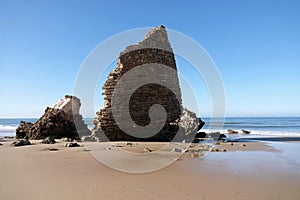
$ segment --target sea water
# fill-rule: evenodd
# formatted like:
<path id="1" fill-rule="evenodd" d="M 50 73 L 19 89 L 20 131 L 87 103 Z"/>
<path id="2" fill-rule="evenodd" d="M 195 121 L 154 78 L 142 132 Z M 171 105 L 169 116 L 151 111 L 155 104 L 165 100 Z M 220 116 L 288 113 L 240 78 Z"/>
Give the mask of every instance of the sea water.
<path id="1" fill-rule="evenodd" d="M 251 131 L 250 135 L 281 136 L 300 136 L 300 117 L 229 117 L 224 120 L 223 128 L 214 129 L 214 124 L 210 123 L 211 119 L 207 118 L 202 118 L 206 123 L 201 131 L 208 132 L 214 132 L 227 133 L 227 129 L 231 129 L 239 132 L 237 133 L 242 133 L 242 130 L 246 130 Z"/>
<path id="2" fill-rule="evenodd" d="M 210 123 L 211 119 L 207 118 L 202 118 L 206 123 L 201 131 L 210 132 L 215 132 L 217 131 L 222 133 L 226 133 L 228 129 L 232 129 L 238 131 L 240 134 L 242 129 L 251 131 L 250 135 L 281 136 L 300 136 L 300 117 L 230 117 L 225 119 L 224 127 L 216 130 L 211 128 L 215 127 Z M 15 136 L 15 131 L 18 126 L 20 121 L 36 122 L 39 119 L 33 118 L 0 118 L 0 137 L 9 136 Z M 92 118 L 85 118 L 85 121 L 90 129 L 93 127 Z"/>

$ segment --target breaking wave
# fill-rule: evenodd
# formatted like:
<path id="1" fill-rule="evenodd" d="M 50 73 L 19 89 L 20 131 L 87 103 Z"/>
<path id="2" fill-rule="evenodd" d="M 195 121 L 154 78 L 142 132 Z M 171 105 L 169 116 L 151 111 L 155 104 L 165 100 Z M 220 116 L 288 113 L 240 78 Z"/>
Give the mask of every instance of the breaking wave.
<path id="1" fill-rule="evenodd" d="M 17 126 L 13 126 L 5 125 L 0 124 L 0 132 L 14 132 L 16 130 Z"/>

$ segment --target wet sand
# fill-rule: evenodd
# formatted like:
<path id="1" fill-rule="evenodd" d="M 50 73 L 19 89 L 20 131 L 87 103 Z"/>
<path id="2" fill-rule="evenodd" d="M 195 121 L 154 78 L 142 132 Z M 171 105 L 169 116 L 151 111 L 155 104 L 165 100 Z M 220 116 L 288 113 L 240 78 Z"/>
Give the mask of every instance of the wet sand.
<path id="1" fill-rule="evenodd" d="M 31 141 L 35 144 L 29 146 L 15 147 L 10 146 L 11 140 L 0 140 L 3 145 L 0 148 L 0 169 L 1 173 L 0 184 L 1 199 L 47 199 L 152 199 L 198 199 L 202 200 L 215 199 L 279 199 L 300 199 L 300 159 L 298 155 L 300 151 L 300 142 L 230 142 L 218 144 L 214 149 L 226 149 L 226 152 L 201 152 L 195 153 L 192 149 L 196 150 L 200 147 L 194 144 L 189 152 L 185 153 L 168 166 L 162 169 L 153 172 L 137 174 L 121 172 L 110 168 L 100 162 L 92 156 L 91 151 L 87 151 L 85 147 L 76 147 L 72 148 L 64 147 L 64 142 L 59 142 L 55 144 L 41 144 L 37 141 Z M 99 153 L 103 152 L 117 160 L 123 160 L 114 154 L 116 149 L 133 153 L 142 153 L 149 154 L 148 150 L 153 151 L 151 155 L 158 156 L 155 151 L 162 148 L 166 143 L 97 143 L 101 145 Z M 121 162 L 125 166 L 133 163 Z M 158 157 L 164 159 L 165 157 Z"/>

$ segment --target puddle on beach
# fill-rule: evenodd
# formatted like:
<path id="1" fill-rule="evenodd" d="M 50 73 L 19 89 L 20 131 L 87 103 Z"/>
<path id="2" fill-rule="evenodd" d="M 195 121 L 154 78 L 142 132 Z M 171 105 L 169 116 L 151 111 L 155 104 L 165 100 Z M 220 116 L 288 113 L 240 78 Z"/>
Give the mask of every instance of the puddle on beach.
<path id="1" fill-rule="evenodd" d="M 253 174 L 254 171 L 258 174 L 268 174 L 270 170 L 275 171 L 279 173 L 283 173 L 288 172 L 296 175 L 300 175 L 300 159 L 299 155 L 300 151 L 300 147 L 299 142 L 266 142 L 265 144 L 276 150 L 270 151 L 264 151 L 263 149 L 258 151 L 233 151 L 225 153 L 209 153 L 204 159 L 208 161 L 216 164 L 228 169 L 233 172 L 240 173 Z"/>

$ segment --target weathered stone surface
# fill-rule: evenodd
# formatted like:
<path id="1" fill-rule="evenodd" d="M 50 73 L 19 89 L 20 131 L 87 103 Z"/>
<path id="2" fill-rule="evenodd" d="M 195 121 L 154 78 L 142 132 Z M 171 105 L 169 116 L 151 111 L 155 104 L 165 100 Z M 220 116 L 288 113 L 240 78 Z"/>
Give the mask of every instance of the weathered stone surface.
<path id="1" fill-rule="evenodd" d="M 32 126 L 26 133 L 26 138 L 31 139 L 43 139 L 47 137 L 58 138 L 66 137 L 76 139 L 80 136 L 86 135 L 90 135 L 91 133 L 87 126 L 84 122 L 82 117 L 79 113 L 80 104 L 80 100 L 74 96 L 66 95 L 64 99 L 58 101 L 53 107 L 54 108 L 47 107 L 43 116 L 36 122 Z M 72 105 L 74 109 L 72 113 Z"/>
<path id="2" fill-rule="evenodd" d="M 177 96 L 167 88 L 157 84 L 146 84 L 136 90 L 132 95 L 129 104 L 129 108 L 119 108 L 119 112 L 114 114 L 122 118 L 122 113 L 127 112 L 128 109 L 132 120 L 139 126 L 145 126 L 150 123 L 149 112 L 150 107 L 154 104 L 158 104 L 163 106 L 167 113 L 167 119 L 162 131 L 150 138 L 137 138 L 126 133 L 121 130 L 115 120 L 112 110 L 112 95 L 119 79 L 130 70 L 138 66 L 145 64 L 162 64 L 170 67 L 177 71 L 174 55 L 168 40 L 167 33 L 164 27 L 160 26 L 149 31 L 144 40 L 135 45 L 130 46 L 120 53 L 117 67 L 108 76 L 107 80 L 104 84 L 103 88 L 104 92 L 104 108 L 99 111 L 95 120 L 94 134 L 100 138 L 104 135 L 101 135 L 103 131 L 109 140 L 145 140 L 149 141 L 168 140 L 172 138 L 172 136 L 167 134 L 175 131 L 179 127 L 170 124 L 180 117 L 181 111 L 181 96 L 177 74 L 173 76 L 165 74 L 154 75 L 153 79 L 163 79 L 171 84 L 177 92 Z M 125 89 L 130 85 L 135 86 L 138 80 L 132 79 L 131 82 L 126 82 L 126 86 L 122 85 L 120 91 L 125 95 L 129 91 Z M 122 102 L 114 102 L 114 106 L 117 106 L 122 105 Z M 137 74 L 138 78 L 143 78 L 140 76 L 148 76 L 148 74 Z M 122 119 L 125 121 L 130 119 Z M 123 94 L 118 94 L 122 96 Z"/>
<path id="3" fill-rule="evenodd" d="M 222 134 L 219 132 L 213 132 L 209 134 L 210 137 L 216 140 L 224 140 L 226 137 L 226 135 Z"/>
<path id="4" fill-rule="evenodd" d="M 18 146 L 31 145 L 30 141 L 26 139 L 20 139 L 22 140 L 17 140 L 12 143 L 11 145 L 14 146 Z"/>
<path id="5" fill-rule="evenodd" d="M 230 129 L 227 130 L 228 134 L 238 134 L 238 132 L 234 130 Z"/>
<path id="6" fill-rule="evenodd" d="M 53 107 L 54 109 L 58 109 L 64 111 L 67 115 L 71 116 L 72 115 L 79 115 L 79 110 L 81 105 L 80 101 L 77 97 L 69 95 L 66 95 L 64 99 L 60 99 Z"/>
<path id="7" fill-rule="evenodd" d="M 70 142 L 74 141 L 70 138 L 64 137 L 60 139 L 64 142 Z"/>
<path id="8" fill-rule="evenodd" d="M 198 138 L 203 138 L 201 139 L 208 137 L 208 134 L 204 132 L 198 132 L 195 137 Z"/>
<path id="9" fill-rule="evenodd" d="M 200 118 L 198 118 L 199 125 L 197 131 L 197 132 L 202 129 L 205 124 L 205 122 Z"/>
<path id="10" fill-rule="evenodd" d="M 66 147 L 80 147 L 80 145 L 79 144 L 75 142 L 73 142 L 65 144 Z"/>
<path id="11" fill-rule="evenodd" d="M 86 142 L 97 142 L 98 140 L 98 138 L 92 135 L 88 135 L 90 136 L 85 136 L 81 137 L 81 141 Z"/>
<path id="12" fill-rule="evenodd" d="M 227 136 L 224 134 L 220 134 L 219 139 L 220 140 L 225 140 Z"/>
<path id="13" fill-rule="evenodd" d="M 101 139 L 100 141 L 106 140 L 115 141 L 125 140 L 128 141 L 171 141 L 179 130 L 187 128 L 184 126 L 190 123 L 183 124 L 183 118 L 187 113 L 182 112 L 182 103 L 181 94 L 178 77 L 176 63 L 173 51 L 169 42 L 167 32 L 164 26 L 160 26 L 150 30 L 142 41 L 137 44 L 126 47 L 124 51 L 119 54 L 117 67 L 109 73 L 106 81 L 103 86 L 104 104 L 104 108 L 97 112 L 97 116 L 94 121 L 95 126 L 93 130 L 93 134 Z M 115 118 L 122 119 L 122 123 L 128 124 L 128 130 L 134 132 L 140 127 L 145 127 L 151 123 L 160 123 L 161 121 L 156 121 L 149 117 L 149 109 L 156 104 L 163 106 L 167 115 L 161 130 L 155 135 L 148 137 L 137 137 L 128 134 L 124 131 L 120 129 L 120 125 Z M 120 97 L 127 96 L 130 90 L 140 84 L 139 80 L 149 80 L 149 76 L 151 80 L 156 80 L 160 83 L 167 83 L 168 87 L 163 84 L 151 83 L 142 85 L 131 94 L 128 108 L 124 104 L 124 99 L 120 98 L 116 100 L 114 96 L 117 90 Z M 135 72 L 137 76 L 122 83 L 122 77 L 142 66 L 147 66 L 148 71 L 143 70 Z M 193 130 L 195 132 L 200 129 L 203 125 L 196 119 L 196 115 L 189 111 L 188 115 L 194 120 L 193 127 L 189 127 L 189 131 Z M 123 115 L 129 110 L 130 116 Z M 113 112 L 113 108 L 117 108 L 117 112 Z M 131 119 L 135 125 L 130 124 Z M 163 70 L 166 68 L 170 70 Z"/>
<path id="14" fill-rule="evenodd" d="M 47 137 L 40 143 L 47 144 L 55 144 L 56 142 L 54 138 L 50 136 L 48 137 Z"/>
<path id="15" fill-rule="evenodd" d="M 243 128 L 242 133 L 245 134 L 250 134 L 251 132 L 252 131 L 244 130 Z"/>
<path id="16" fill-rule="evenodd" d="M 33 125 L 33 123 L 22 121 L 20 121 L 19 125 L 16 130 L 16 136 L 17 140 L 19 138 L 23 138 L 27 135 L 26 134 L 30 129 Z"/>

